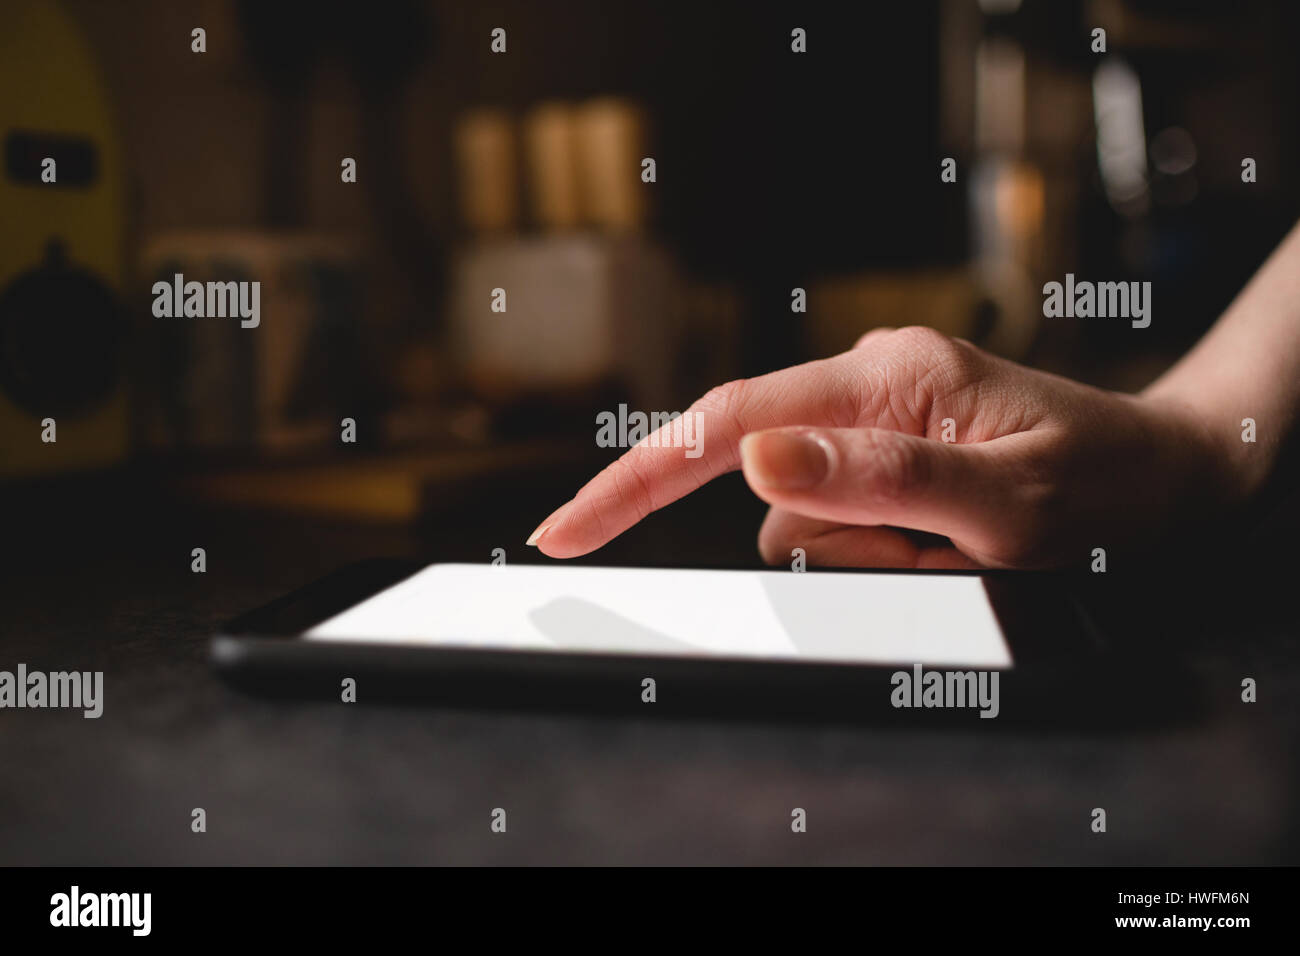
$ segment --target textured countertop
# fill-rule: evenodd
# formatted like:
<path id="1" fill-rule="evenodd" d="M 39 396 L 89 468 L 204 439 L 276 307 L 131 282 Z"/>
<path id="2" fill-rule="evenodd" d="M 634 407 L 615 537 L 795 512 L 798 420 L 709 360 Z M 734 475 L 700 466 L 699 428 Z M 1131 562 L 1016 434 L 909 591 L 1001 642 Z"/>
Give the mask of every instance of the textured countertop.
<path id="1" fill-rule="evenodd" d="M 60 485 L 6 499 L 0 613 L 0 668 L 105 670 L 105 712 L 97 721 L 69 711 L 0 710 L 0 864 L 942 863 L 1225 864 L 1297 862 L 1300 666 L 1290 567 L 1198 583 L 1139 583 L 1134 589 L 1161 625 L 1152 635 L 1204 679 L 1211 711 L 1193 724 L 1120 734 L 904 731 L 859 726 L 565 716 L 260 700 L 228 689 L 207 664 L 207 639 L 216 624 L 351 561 L 380 554 L 489 559 L 494 546 L 522 556 L 522 539 L 548 508 L 549 488 L 492 506 L 435 501 L 425 522 L 408 527 L 346 525 L 183 506 L 121 480 Z M 694 563 L 750 559 L 761 508 L 734 475 L 656 516 L 620 541 L 610 557 Z M 1259 703 L 1242 704 L 1238 685 L 1246 675 L 1259 682 Z M 208 572 L 190 573 L 190 548 L 207 548 Z M 1089 830 L 1093 807 L 1107 809 L 1107 833 Z M 794 807 L 807 810 L 807 833 L 790 832 Z M 490 813 L 507 809 L 507 833 L 491 832 Z M 191 812 L 206 810 L 207 832 L 191 832 Z"/>

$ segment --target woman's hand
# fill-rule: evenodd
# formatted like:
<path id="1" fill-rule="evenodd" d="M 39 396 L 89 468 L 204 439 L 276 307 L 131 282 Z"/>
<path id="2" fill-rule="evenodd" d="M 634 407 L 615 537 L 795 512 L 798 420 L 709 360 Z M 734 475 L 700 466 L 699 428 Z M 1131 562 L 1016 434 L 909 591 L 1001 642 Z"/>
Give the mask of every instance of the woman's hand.
<path id="1" fill-rule="evenodd" d="M 1169 396 L 1141 397 L 1108 392 L 1002 360 L 926 327 L 871 331 L 848 353 L 715 388 L 691 407 L 702 453 L 694 459 L 667 442 L 643 441 L 606 468 L 542 524 L 528 541 L 552 557 L 569 558 L 593 551 L 649 514 L 722 474 L 741 467 L 752 490 L 772 506 L 759 535 L 759 550 L 770 564 L 790 563 L 793 549 L 803 548 L 809 563 L 840 566 L 1041 568 L 1088 564 L 1094 548 L 1105 548 L 1111 561 L 1179 535 L 1197 535 L 1216 523 L 1248 495 L 1247 480 L 1236 473 L 1232 431 L 1211 427 L 1191 405 Z"/>

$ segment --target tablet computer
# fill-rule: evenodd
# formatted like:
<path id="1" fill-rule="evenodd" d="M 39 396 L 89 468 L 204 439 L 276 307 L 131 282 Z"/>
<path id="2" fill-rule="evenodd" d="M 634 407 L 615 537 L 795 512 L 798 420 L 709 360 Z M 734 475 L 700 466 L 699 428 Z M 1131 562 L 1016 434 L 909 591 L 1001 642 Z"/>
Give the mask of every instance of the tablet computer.
<path id="1" fill-rule="evenodd" d="M 469 564 L 375 560 L 356 564 L 227 624 L 213 640 L 213 661 L 226 678 L 246 690 L 356 702 L 414 700 L 436 704 L 660 714 L 830 716 L 902 721 L 1103 725 L 1182 712 L 1171 699 L 1153 700 L 1147 676 L 1158 665 L 1167 684 L 1169 667 L 1122 653 L 1115 640 L 1091 624 L 1065 576 L 1003 572 L 705 569 L 602 567 L 567 564 Z"/>

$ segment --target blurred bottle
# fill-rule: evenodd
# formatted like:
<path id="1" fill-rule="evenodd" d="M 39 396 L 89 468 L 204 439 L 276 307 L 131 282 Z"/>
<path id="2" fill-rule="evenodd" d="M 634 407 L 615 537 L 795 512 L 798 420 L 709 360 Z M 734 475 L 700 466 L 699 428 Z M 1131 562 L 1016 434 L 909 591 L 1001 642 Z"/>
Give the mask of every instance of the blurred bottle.
<path id="1" fill-rule="evenodd" d="M 528 114 L 524 127 L 526 162 L 529 175 L 529 199 L 533 221 L 545 231 L 568 231 L 577 227 L 581 219 L 581 202 L 579 193 L 577 112 L 568 104 L 552 101 L 539 105 Z"/>
<path id="2" fill-rule="evenodd" d="M 625 100 L 606 98 L 592 101 L 580 107 L 577 114 L 578 170 L 584 219 L 589 225 L 614 232 L 642 231 L 647 221 L 646 183 L 641 180 L 641 164 L 646 155 L 646 121 L 641 110 Z"/>
<path id="3" fill-rule="evenodd" d="M 467 226 L 475 235 L 496 235 L 513 232 L 518 228 L 519 212 L 517 144 L 514 120 L 502 111 L 483 109 L 465 113 L 455 127 L 454 144 L 461 211 Z"/>

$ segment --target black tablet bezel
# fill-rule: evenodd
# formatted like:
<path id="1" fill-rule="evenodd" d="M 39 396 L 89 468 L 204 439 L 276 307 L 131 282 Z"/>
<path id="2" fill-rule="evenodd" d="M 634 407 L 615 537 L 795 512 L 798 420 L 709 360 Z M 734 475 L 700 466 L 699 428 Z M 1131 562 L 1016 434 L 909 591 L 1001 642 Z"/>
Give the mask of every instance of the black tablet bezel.
<path id="1" fill-rule="evenodd" d="M 303 639 L 303 632 L 435 562 L 377 559 L 351 565 L 229 623 L 213 638 L 213 663 L 227 679 L 248 692 L 339 700 L 342 679 L 352 677 L 358 700 L 415 701 L 448 705 L 645 713 L 641 681 L 654 676 L 658 688 L 655 712 L 728 716 L 827 716 L 931 722 L 968 721 L 979 716 L 972 711 L 894 709 L 890 704 L 891 679 L 903 666 L 719 657 L 681 658 L 581 652 L 435 647 Z M 1012 667 L 1000 671 L 1003 723 L 1074 724 L 1081 713 L 1090 712 L 1092 725 L 1105 725 L 1097 710 L 1130 723 L 1138 713 L 1167 714 L 1184 708 L 1150 707 L 1149 695 L 1126 692 L 1126 686 L 1142 684 L 1145 667 L 1138 661 L 1122 661 L 1113 642 L 1089 623 L 1073 594 L 1082 579 L 1071 575 L 1014 572 L 810 569 L 806 573 L 914 574 L 981 577 L 1012 653 Z M 936 670 L 969 669 L 935 664 Z"/>

